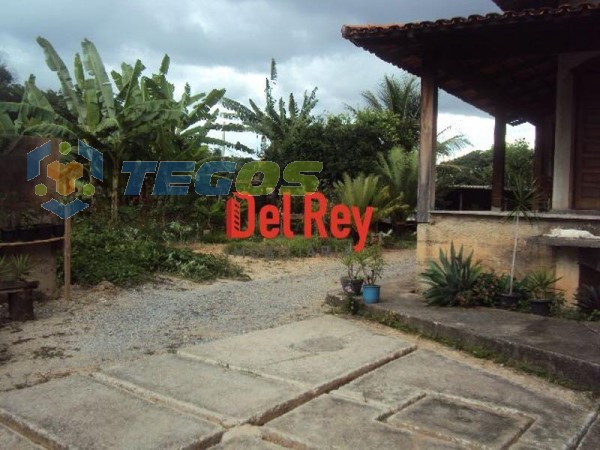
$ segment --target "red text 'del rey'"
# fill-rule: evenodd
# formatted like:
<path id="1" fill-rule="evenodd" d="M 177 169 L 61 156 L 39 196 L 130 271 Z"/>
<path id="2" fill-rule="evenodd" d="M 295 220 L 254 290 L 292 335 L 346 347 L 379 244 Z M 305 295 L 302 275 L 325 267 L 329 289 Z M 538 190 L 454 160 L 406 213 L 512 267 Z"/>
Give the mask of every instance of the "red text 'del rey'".
<path id="1" fill-rule="evenodd" d="M 236 193 L 234 197 L 230 198 L 227 202 L 226 211 L 226 234 L 229 239 L 245 239 L 254 235 L 257 224 L 257 215 L 260 235 L 269 240 L 281 235 L 287 238 L 292 238 L 296 235 L 292 230 L 291 195 L 283 195 L 281 208 L 274 205 L 267 205 L 263 207 L 256 214 L 255 200 L 253 196 Z M 362 216 L 359 208 L 339 204 L 329 207 L 328 202 L 324 195 L 319 192 L 304 196 L 304 237 L 309 238 L 313 236 L 313 230 L 317 231 L 318 236 L 324 238 L 332 237 L 338 239 L 345 239 L 350 237 L 352 229 L 355 229 L 359 237 L 358 241 L 354 247 L 355 252 L 360 252 L 365 246 L 373 214 L 373 208 L 368 206 Z M 246 215 L 246 227 L 242 230 L 242 208 L 239 200 L 247 202 Z M 329 230 L 327 229 L 325 217 L 329 215 Z"/>

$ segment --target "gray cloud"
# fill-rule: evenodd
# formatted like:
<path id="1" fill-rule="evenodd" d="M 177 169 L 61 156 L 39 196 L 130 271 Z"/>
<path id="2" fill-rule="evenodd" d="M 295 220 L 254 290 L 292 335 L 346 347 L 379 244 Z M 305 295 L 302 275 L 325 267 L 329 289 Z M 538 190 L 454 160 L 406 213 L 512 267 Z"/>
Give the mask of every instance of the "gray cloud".
<path id="1" fill-rule="evenodd" d="M 151 71 L 156 68 L 163 53 L 171 55 L 173 74 L 179 85 L 188 80 L 197 91 L 216 87 L 226 87 L 230 97 L 243 101 L 250 97 L 260 99 L 271 56 L 277 59 L 280 71 L 280 93 L 301 92 L 314 86 L 319 86 L 320 109 L 332 112 L 342 111 L 345 103 L 359 104 L 361 90 L 374 89 L 384 73 L 398 73 L 397 69 L 343 40 L 340 31 L 342 24 L 399 23 L 498 11 L 491 0 L 373 0 L 369 1 L 359 0 L 182 0 L 178 1 L 146 0 L 118 1 L 23 0 L 4 4 L 0 27 L 0 49 L 2 56 L 22 80 L 34 72 L 41 87 L 57 87 L 56 77 L 45 66 L 42 52 L 34 40 L 39 34 L 50 40 L 69 66 L 81 40 L 87 37 L 96 44 L 106 64 L 114 68 L 122 61 L 132 62 L 139 57 Z M 440 106 L 443 111 L 478 114 L 475 110 L 448 96 L 442 96 Z"/>

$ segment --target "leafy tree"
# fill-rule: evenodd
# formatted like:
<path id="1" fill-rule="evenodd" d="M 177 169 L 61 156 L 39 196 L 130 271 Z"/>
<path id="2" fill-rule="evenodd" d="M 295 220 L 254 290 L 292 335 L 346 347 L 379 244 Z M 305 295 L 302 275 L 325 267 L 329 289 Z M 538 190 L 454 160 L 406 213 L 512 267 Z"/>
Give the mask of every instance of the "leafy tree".
<path id="1" fill-rule="evenodd" d="M 58 75 L 69 116 L 59 109 L 55 109 L 44 94 L 36 86 L 33 74 L 26 83 L 21 102 L 0 102 L 0 132 L 7 134 L 26 134 L 57 137 L 67 140 L 82 139 L 105 154 L 111 181 L 110 190 L 112 219 L 116 221 L 121 164 L 125 159 L 142 160 L 158 155 L 167 155 L 171 159 L 179 153 L 183 156 L 196 155 L 206 143 L 230 144 L 206 136 L 210 130 L 219 127 L 215 124 L 219 110 L 212 110 L 224 95 L 225 90 L 213 90 L 207 94 L 192 95 L 187 84 L 180 99 L 174 99 L 174 86 L 166 80 L 169 66 L 169 57 L 165 55 L 158 74 L 148 77 L 140 76 L 145 68 L 139 59 L 133 66 L 123 63 L 120 72 L 114 71 L 110 74 L 118 91 L 113 92 L 113 87 L 100 56 L 92 42 L 85 39 L 82 43 L 83 60 L 77 53 L 74 60 L 74 82 L 67 67 L 49 42 L 41 37 L 37 40 L 44 51 L 48 67 Z M 17 114 L 17 119 L 11 120 L 11 114 Z"/>
<path id="2" fill-rule="evenodd" d="M 15 82 L 14 76 L 5 63 L 0 60 L 0 101 L 18 101 L 21 97 L 23 93 L 23 86 Z"/>
<path id="3" fill-rule="evenodd" d="M 491 185 L 493 169 L 493 150 L 477 150 L 449 161 L 443 162 L 438 165 L 438 186 L 443 187 L 454 185 Z M 533 175 L 533 151 L 525 140 L 521 139 L 507 145 L 505 163 L 505 185 L 510 188 L 512 180 L 518 177 L 526 182 L 531 183 Z"/>
<path id="4" fill-rule="evenodd" d="M 331 187 L 334 182 L 341 180 L 344 173 L 348 173 L 352 177 L 356 177 L 360 172 L 370 173 L 374 172 L 374 164 L 378 151 L 387 154 L 392 147 L 400 145 L 400 138 L 397 132 L 398 117 L 388 112 L 360 111 L 356 116 L 352 117 L 348 115 L 333 115 L 326 118 L 318 118 L 310 123 L 297 124 L 280 144 L 278 154 L 272 159 L 283 167 L 292 161 L 301 160 L 315 160 L 324 162 L 324 168 L 320 175 L 321 183 L 321 189 Z"/>
<path id="5" fill-rule="evenodd" d="M 311 114 L 318 101 L 316 97 L 317 88 L 315 87 L 310 93 L 304 92 L 302 103 L 298 103 L 291 92 L 287 105 L 283 98 L 275 99 L 273 90 L 277 83 L 277 70 L 276 61 L 272 58 L 270 76 L 265 81 L 265 106 L 263 111 L 251 98 L 249 101 L 250 107 L 245 106 L 239 102 L 227 98 L 223 99 L 223 105 L 231 111 L 226 117 L 239 120 L 242 124 L 237 131 L 251 131 L 261 136 L 261 157 L 267 160 L 273 160 L 277 159 L 281 142 L 298 126 L 310 123 L 313 119 Z"/>

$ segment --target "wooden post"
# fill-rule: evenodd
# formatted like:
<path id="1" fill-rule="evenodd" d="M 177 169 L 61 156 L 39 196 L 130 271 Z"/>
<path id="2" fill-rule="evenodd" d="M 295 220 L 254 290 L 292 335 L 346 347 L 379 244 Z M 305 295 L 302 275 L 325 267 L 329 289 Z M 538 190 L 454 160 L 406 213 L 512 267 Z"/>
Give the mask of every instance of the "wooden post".
<path id="1" fill-rule="evenodd" d="M 66 301 L 71 301 L 71 238 L 72 218 L 65 219 L 64 236 L 64 276 L 64 296 Z"/>
<path id="2" fill-rule="evenodd" d="M 506 144 L 506 129 L 507 125 L 504 117 L 496 116 L 495 121 L 494 137 L 493 158 L 492 198 L 491 203 L 492 211 L 501 211 L 503 207 L 504 193 L 505 164 Z"/>
<path id="3" fill-rule="evenodd" d="M 421 121 L 419 158 L 418 191 L 417 219 L 418 223 L 429 223 L 430 210 L 434 208 L 435 202 L 435 153 L 437 142 L 437 126 L 438 92 L 436 80 L 435 68 L 429 66 L 421 79 Z"/>

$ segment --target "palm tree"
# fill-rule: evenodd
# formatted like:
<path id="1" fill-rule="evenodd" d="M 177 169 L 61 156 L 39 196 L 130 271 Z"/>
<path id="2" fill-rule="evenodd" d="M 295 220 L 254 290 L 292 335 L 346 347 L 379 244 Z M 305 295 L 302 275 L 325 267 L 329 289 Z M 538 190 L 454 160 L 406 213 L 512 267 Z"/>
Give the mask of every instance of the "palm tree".
<path id="1" fill-rule="evenodd" d="M 407 208 L 403 210 L 400 219 L 405 219 L 411 212 L 415 210 L 417 203 L 417 175 L 418 155 L 416 151 L 406 152 L 402 147 L 393 147 L 387 155 L 380 152 L 375 167 L 376 173 L 381 176 L 382 180 L 388 189 L 392 198 L 401 198 L 403 202 L 407 204 Z"/>
<path id="2" fill-rule="evenodd" d="M 418 83 L 418 79 L 414 77 L 408 76 L 398 79 L 393 76 L 385 75 L 376 93 L 369 90 L 361 92 L 361 95 L 365 101 L 368 109 L 379 111 L 389 111 L 399 116 L 404 120 L 413 121 L 418 124 L 420 119 L 420 96 Z"/>
<path id="3" fill-rule="evenodd" d="M 389 217 L 401 210 L 408 208 L 403 202 L 402 196 L 396 197 L 391 197 L 389 186 L 381 186 L 379 175 L 366 175 L 362 173 L 355 178 L 351 178 L 349 174 L 344 173 L 341 181 L 334 183 L 334 191 L 341 204 L 358 207 L 361 215 L 365 213 L 367 207 L 374 207 L 372 223 L 376 223 L 383 218 Z"/>
<path id="4" fill-rule="evenodd" d="M 273 89 L 277 83 L 277 68 L 276 61 L 272 58 L 271 63 L 270 77 L 265 80 L 265 106 L 263 111 L 251 98 L 249 101 L 250 109 L 239 102 L 228 98 L 223 99 L 223 105 L 233 112 L 223 116 L 227 118 L 239 120 L 241 124 L 237 131 L 251 131 L 261 136 L 261 142 L 262 158 L 270 160 L 277 160 L 278 152 L 278 143 L 284 140 L 291 130 L 301 123 L 308 123 L 312 121 L 311 113 L 318 101 L 316 97 L 317 88 L 315 87 L 310 93 L 304 92 L 302 104 L 298 104 L 293 94 L 290 93 L 287 105 L 283 98 L 276 100 L 273 94 Z"/>

